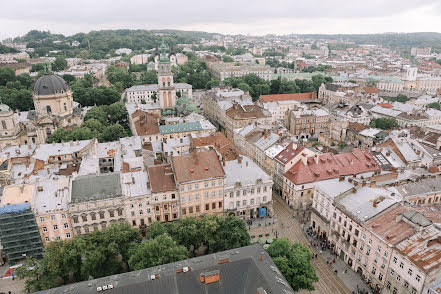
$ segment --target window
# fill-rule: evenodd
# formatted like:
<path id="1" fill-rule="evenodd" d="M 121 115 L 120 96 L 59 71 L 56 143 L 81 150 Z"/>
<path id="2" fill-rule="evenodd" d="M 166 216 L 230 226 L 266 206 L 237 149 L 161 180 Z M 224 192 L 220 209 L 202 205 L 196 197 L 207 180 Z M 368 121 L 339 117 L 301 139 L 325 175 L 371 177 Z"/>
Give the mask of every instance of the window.
<path id="1" fill-rule="evenodd" d="M 58 225 L 53 225 L 53 230 L 58 230 Z"/>
<path id="2" fill-rule="evenodd" d="M 399 275 L 398 274 L 396 278 L 398 282 L 399 281 L 401 280 L 401 276 Z"/>
<path id="3" fill-rule="evenodd" d="M 408 272 L 408 273 L 411 277 L 412 273 L 412 269 L 409 269 Z"/>
<path id="4" fill-rule="evenodd" d="M 367 249 L 366 254 L 367 255 L 369 256 L 370 254 L 370 249 Z"/>
<path id="5" fill-rule="evenodd" d="M 207 192 L 205 192 L 205 199 L 208 199 L 209 197 L 209 193 Z"/>
<path id="6" fill-rule="evenodd" d="M 55 221 L 55 215 L 51 215 L 51 220 L 54 221 Z"/>
<path id="7" fill-rule="evenodd" d="M 254 188 L 252 188 L 250 192 L 252 194 L 256 193 L 255 192 Z"/>
<path id="8" fill-rule="evenodd" d="M 395 273 L 393 269 L 391 269 L 390 272 L 391 276 L 394 276 Z"/>
<path id="9" fill-rule="evenodd" d="M 200 206 L 196 206 L 196 212 L 200 212 Z"/>
<path id="10" fill-rule="evenodd" d="M 416 281 L 420 281 L 421 279 L 422 278 L 418 275 L 416 275 L 416 279 L 415 277 Z"/>
<path id="11" fill-rule="evenodd" d="M 135 216 L 135 212 L 133 211 L 131 211 L 131 216 L 134 217 Z"/>
<path id="12" fill-rule="evenodd" d="M 45 218 L 44 220 L 44 217 L 40 217 L 40 222 L 44 222 Z"/>
<path id="13" fill-rule="evenodd" d="M 223 182 L 222 180 L 218 180 L 218 185 L 221 186 Z"/>
<path id="14" fill-rule="evenodd" d="M 48 242 L 50 241 L 49 237 L 45 237 L 45 241 Z"/>
<path id="15" fill-rule="evenodd" d="M 195 200 L 200 200 L 200 196 L 198 192 L 195 196 Z"/>
<path id="16" fill-rule="evenodd" d="M 188 191 L 191 191 L 192 189 L 192 185 L 188 185 L 187 188 Z"/>
<path id="17" fill-rule="evenodd" d="M 384 260 L 383 260 L 381 265 L 381 269 L 382 267 L 384 269 L 386 264 Z"/>
<path id="18" fill-rule="evenodd" d="M 66 214 L 64 213 L 61 214 L 62 219 L 66 219 Z"/>
<path id="19" fill-rule="evenodd" d="M 186 208 L 182 208 L 182 214 L 185 215 L 186 215 Z"/>
<path id="20" fill-rule="evenodd" d="M 176 197 L 177 196 L 173 193 L 171 196 L 172 199 L 175 199 Z"/>
<path id="21" fill-rule="evenodd" d="M 254 198 L 253 198 L 251 199 L 250 200 L 250 205 L 254 205 Z"/>
<path id="22" fill-rule="evenodd" d="M 220 202 L 222 201 L 218 202 L 218 207 L 221 208 L 222 208 L 222 202 Z"/>
<path id="23" fill-rule="evenodd" d="M 196 183 L 195 185 L 195 189 L 199 189 L 199 184 Z"/>
<path id="24" fill-rule="evenodd" d="M 391 288 L 391 283 L 388 281 L 386 286 L 388 290 L 389 289 Z"/>
<path id="25" fill-rule="evenodd" d="M 376 268 L 374 266 L 372 269 L 372 274 L 375 274 L 376 272 Z"/>
<path id="26" fill-rule="evenodd" d="M 402 261 L 399 266 L 402 270 L 404 267 L 404 265 Z"/>
<path id="27" fill-rule="evenodd" d="M 68 225 L 68 223 L 64 223 L 64 227 L 66 230 L 69 226 Z"/>
<path id="28" fill-rule="evenodd" d="M 267 192 L 267 187 L 265 187 L 267 186 L 263 187 L 263 192 Z"/>
<path id="29" fill-rule="evenodd" d="M 66 233 L 66 238 L 71 238 L 71 234 L 70 233 Z"/>
<path id="30" fill-rule="evenodd" d="M 387 258 L 388 254 L 388 252 L 386 250 L 384 253 L 384 257 Z"/>
<path id="31" fill-rule="evenodd" d="M 360 247 L 360 250 L 363 250 L 364 248 L 364 244 L 362 243 Z"/>
<path id="32" fill-rule="evenodd" d="M 110 217 L 114 217 L 114 212 L 115 211 L 111 210 L 109 211 Z"/>
<path id="33" fill-rule="evenodd" d="M 404 281 L 404 287 L 407 288 L 408 288 L 409 284 L 408 281 Z"/>
<path id="34" fill-rule="evenodd" d="M 397 288 L 394 287 L 393 290 L 393 294 L 397 294 Z"/>
<path id="35" fill-rule="evenodd" d="M 212 209 L 215 209 L 216 207 L 216 203 L 214 201 L 212 204 Z"/>
<path id="36" fill-rule="evenodd" d="M 42 230 L 43 228 L 43 232 L 47 232 L 47 230 L 48 232 L 47 227 L 43 227 Z"/>
<path id="37" fill-rule="evenodd" d="M 209 204 L 206 204 L 205 206 L 205 210 L 209 210 Z"/>
<path id="38" fill-rule="evenodd" d="M 133 208 L 134 206 L 134 204 L 130 204 L 130 208 Z"/>
<path id="39" fill-rule="evenodd" d="M 355 236 L 358 237 L 359 236 L 359 232 L 356 228 L 355 230 Z"/>
<path id="40" fill-rule="evenodd" d="M 193 206 L 189 207 L 189 213 L 193 213 L 193 207 L 191 207 Z"/>
<path id="41" fill-rule="evenodd" d="M 140 201 L 138 204 L 138 207 L 142 207 L 142 203 Z"/>
<path id="42" fill-rule="evenodd" d="M 191 202 L 192 201 L 192 197 L 191 193 L 188 197 L 188 201 Z"/>
<path id="43" fill-rule="evenodd" d="M 381 252 L 381 246 L 377 246 L 377 251 L 380 252 Z"/>
<path id="44" fill-rule="evenodd" d="M 234 193 L 232 192 L 229 193 L 231 199 L 232 198 L 234 197 Z"/>
<path id="45" fill-rule="evenodd" d="M 383 274 L 381 272 L 378 277 L 381 282 L 383 278 Z"/>
<path id="46" fill-rule="evenodd" d="M 181 196 L 181 202 L 185 202 L 186 201 L 186 197 L 185 196 Z"/>
<path id="47" fill-rule="evenodd" d="M 245 190 L 243 190 L 243 196 L 246 196 L 247 195 L 247 191 Z"/>
<path id="48" fill-rule="evenodd" d="M 368 244 L 371 245 L 372 245 L 372 239 L 369 239 Z"/>
<path id="49" fill-rule="evenodd" d="M 243 200 L 242 204 L 243 206 L 247 206 L 247 200 Z"/>
<path id="50" fill-rule="evenodd" d="M 216 186 L 216 185 L 215 181 L 211 181 L 211 185 L 212 187 Z"/>
<path id="51" fill-rule="evenodd" d="M 393 260 L 394 263 L 397 263 L 397 257 L 394 257 Z"/>
<path id="52" fill-rule="evenodd" d="M 261 193 L 261 188 L 259 186 L 257 189 L 257 193 Z"/>
<path id="53" fill-rule="evenodd" d="M 184 192 L 184 187 L 181 187 L 180 190 L 182 192 Z"/>
<path id="54" fill-rule="evenodd" d="M 142 215 L 143 214 L 143 210 L 141 210 L 143 209 L 139 210 L 139 214 Z"/>
<path id="55" fill-rule="evenodd" d="M 205 188 L 208 188 L 209 185 L 208 182 L 205 182 L 204 185 Z"/>

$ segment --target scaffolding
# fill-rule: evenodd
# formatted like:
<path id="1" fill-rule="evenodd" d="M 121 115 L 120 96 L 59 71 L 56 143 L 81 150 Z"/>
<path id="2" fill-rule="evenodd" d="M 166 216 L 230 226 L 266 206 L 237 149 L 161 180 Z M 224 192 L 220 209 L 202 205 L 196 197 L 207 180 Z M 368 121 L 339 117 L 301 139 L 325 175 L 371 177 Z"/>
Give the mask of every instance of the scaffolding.
<path id="1" fill-rule="evenodd" d="M 0 208 L 0 238 L 3 249 L 9 263 L 12 265 L 28 256 L 33 256 L 37 258 L 42 258 L 43 246 L 38 227 L 33 213 L 28 203 L 22 204 L 6 205 Z"/>

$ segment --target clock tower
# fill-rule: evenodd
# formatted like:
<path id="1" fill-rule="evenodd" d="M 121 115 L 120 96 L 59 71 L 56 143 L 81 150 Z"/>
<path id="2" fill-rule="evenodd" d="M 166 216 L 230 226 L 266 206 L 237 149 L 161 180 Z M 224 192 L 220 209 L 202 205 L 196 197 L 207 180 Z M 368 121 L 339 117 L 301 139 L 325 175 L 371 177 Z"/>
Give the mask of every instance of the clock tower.
<path id="1" fill-rule="evenodd" d="M 171 70 L 171 64 L 170 60 L 167 55 L 167 46 L 163 43 L 160 47 L 160 52 L 158 70 L 158 97 L 161 108 L 175 107 L 176 103 L 176 92 L 173 79 L 173 74 Z"/>

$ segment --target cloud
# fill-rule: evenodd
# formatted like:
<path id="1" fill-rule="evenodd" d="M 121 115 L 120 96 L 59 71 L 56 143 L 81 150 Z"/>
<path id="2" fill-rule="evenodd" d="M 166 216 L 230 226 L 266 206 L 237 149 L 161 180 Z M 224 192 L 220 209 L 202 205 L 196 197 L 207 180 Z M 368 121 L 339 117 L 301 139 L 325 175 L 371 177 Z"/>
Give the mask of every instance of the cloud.
<path id="1" fill-rule="evenodd" d="M 307 1 L 291 0 L 246 0 L 203 1 L 199 0 L 165 0 L 161 1 L 141 0 L 83 0 L 71 1 L 49 0 L 17 0 L 4 2 L 0 11 L 0 37 L 22 34 L 31 29 L 42 29 L 67 34 L 100 29 L 139 28 L 149 29 L 158 28 L 195 28 L 213 32 L 246 33 L 254 34 L 298 32 L 336 32 L 345 33 L 356 32 L 406 31 L 440 30 L 441 3 L 435 0 L 421 0 L 417 2 L 408 0 L 373 0 L 369 1 L 353 0 L 311 0 Z"/>

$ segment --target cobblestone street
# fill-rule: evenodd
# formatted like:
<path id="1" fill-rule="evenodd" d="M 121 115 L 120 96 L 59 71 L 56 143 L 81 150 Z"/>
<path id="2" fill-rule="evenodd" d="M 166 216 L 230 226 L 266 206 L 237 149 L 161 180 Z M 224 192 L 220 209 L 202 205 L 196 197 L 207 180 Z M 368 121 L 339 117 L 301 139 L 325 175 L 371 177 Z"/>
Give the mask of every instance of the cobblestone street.
<path id="1" fill-rule="evenodd" d="M 349 269 L 347 274 L 343 274 L 344 270 L 343 267 L 338 276 L 334 273 L 334 268 L 326 264 L 326 261 L 320 256 L 318 258 L 311 261 L 319 278 L 319 282 L 314 284 L 316 290 L 311 292 L 303 290 L 298 293 L 323 293 L 327 294 L 350 293 L 355 290 L 358 280 L 354 280 L 357 282 L 350 281 L 355 277 L 349 276 Z M 280 225 L 279 231 L 280 233 L 280 237 L 286 237 L 295 242 L 300 242 L 308 245 L 309 247 L 310 242 L 302 230 L 299 221 L 293 217 L 293 212 L 281 198 L 277 196 L 273 196 L 274 201 L 273 206 L 274 211 Z M 319 255 L 319 251 L 313 248 L 312 251 Z M 342 266 L 339 262 L 334 266 L 339 268 Z M 361 284 L 361 278 L 360 280 L 360 286 Z"/>

